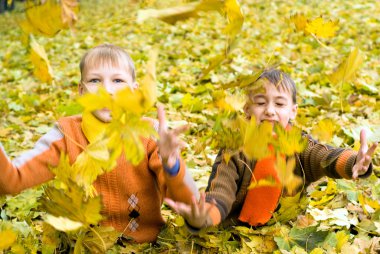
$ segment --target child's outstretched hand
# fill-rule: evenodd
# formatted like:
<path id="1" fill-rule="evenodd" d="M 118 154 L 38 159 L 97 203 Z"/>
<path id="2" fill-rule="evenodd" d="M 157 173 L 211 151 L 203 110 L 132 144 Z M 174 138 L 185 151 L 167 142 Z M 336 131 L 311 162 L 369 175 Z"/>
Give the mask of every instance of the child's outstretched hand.
<path id="1" fill-rule="evenodd" d="M 367 141 L 366 137 L 366 133 L 364 129 L 362 129 L 360 133 L 360 143 L 361 145 L 357 155 L 356 162 L 352 169 L 353 173 L 353 180 L 359 178 L 357 177 L 366 173 L 371 162 L 372 157 L 378 144 L 376 143 L 372 144 L 372 146 L 368 149 Z"/>
<path id="2" fill-rule="evenodd" d="M 201 193 L 200 196 L 199 203 L 193 195 L 192 200 L 191 206 L 181 202 L 176 202 L 171 199 L 166 198 L 164 199 L 168 206 L 177 213 L 183 217 L 190 226 L 195 228 L 200 229 L 204 227 L 212 225 L 211 218 L 209 217 L 209 213 L 212 208 L 215 204 L 215 202 L 213 199 L 212 203 L 207 203 L 205 200 L 205 193 Z"/>
<path id="3" fill-rule="evenodd" d="M 159 153 L 161 157 L 163 165 L 167 168 L 171 168 L 175 165 L 176 161 L 180 156 L 180 152 L 181 148 L 185 147 L 186 144 L 177 137 L 188 129 L 188 125 L 184 125 L 171 130 L 168 129 L 165 115 L 165 111 L 163 105 L 157 105 L 157 109 L 159 124 L 159 131 L 158 129 L 159 138 L 158 145 L 159 149 Z"/>

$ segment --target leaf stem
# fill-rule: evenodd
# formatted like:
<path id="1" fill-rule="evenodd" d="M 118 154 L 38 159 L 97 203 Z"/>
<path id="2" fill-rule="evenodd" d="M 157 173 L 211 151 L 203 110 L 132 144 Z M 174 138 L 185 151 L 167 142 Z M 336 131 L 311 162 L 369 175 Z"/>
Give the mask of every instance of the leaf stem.
<path id="1" fill-rule="evenodd" d="M 103 250 L 106 251 L 107 249 L 106 245 L 103 239 L 96 230 L 90 227 L 89 227 L 92 232 L 94 232 L 95 235 L 98 236 L 99 240 L 100 239 L 103 246 Z"/>

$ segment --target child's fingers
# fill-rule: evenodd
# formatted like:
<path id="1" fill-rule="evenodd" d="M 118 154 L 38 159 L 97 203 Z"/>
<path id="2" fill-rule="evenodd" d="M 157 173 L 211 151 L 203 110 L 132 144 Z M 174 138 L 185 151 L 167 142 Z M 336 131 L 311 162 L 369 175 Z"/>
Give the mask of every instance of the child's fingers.
<path id="1" fill-rule="evenodd" d="M 368 148 L 366 136 L 366 132 L 365 129 L 362 129 L 360 133 L 360 142 L 361 146 L 360 147 L 360 151 L 363 151 L 361 152 L 366 153 Z"/>
<path id="2" fill-rule="evenodd" d="M 176 202 L 171 199 L 167 198 L 164 198 L 164 202 L 173 210 L 177 213 L 178 213 L 178 207 Z"/>
<path id="3" fill-rule="evenodd" d="M 199 210 L 198 203 L 195 196 L 192 197 L 191 210 L 191 214 L 192 218 L 198 218 L 199 214 Z"/>
<path id="4" fill-rule="evenodd" d="M 159 130 L 165 130 L 167 129 L 166 120 L 165 112 L 164 108 L 162 104 L 157 104 L 157 112 L 159 124 Z"/>
<path id="5" fill-rule="evenodd" d="M 177 136 L 182 133 L 186 132 L 189 128 L 189 125 L 187 124 L 185 125 L 183 125 L 176 128 L 172 131 L 173 134 Z"/>
<path id="6" fill-rule="evenodd" d="M 368 150 L 366 154 L 367 155 L 371 157 L 372 157 L 378 145 L 378 143 L 376 143 L 372 144 L 372 145 Z"/>

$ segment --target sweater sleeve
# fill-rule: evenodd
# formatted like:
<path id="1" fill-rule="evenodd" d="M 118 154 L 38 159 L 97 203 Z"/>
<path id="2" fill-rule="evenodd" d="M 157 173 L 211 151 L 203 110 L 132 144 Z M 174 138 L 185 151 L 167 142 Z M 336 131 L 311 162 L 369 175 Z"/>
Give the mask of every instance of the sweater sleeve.
<path id="1" fill-rule="evenodd" d="M 215 211 L 211 211 L 210 216 L 214 225 L 225 219 L 230 212 L 233 204 L 237 200 L 238 182 L 241 178 L 238 171 L 239 167 L 244 167 L 241 165 L 242 161 L 238 155 L 232 156 L 230 160 L 226 163 L 223 159 L 223 151 L 220 151 L 214 163 L 206 191 L 206 201 L 210 203 L 213 198 L 216 202 L 216 206 L 218 209 L 219 214 Z"/>
<path id="2" fill-rule="evenodd" d="M 9 194 L 17 194 L 23 190 L 43 183 L 53 178 L 54 174 L 49 169 L 49 167 L 58 165 L 61 152 L 65 150 L 64 140 L 64 136 L 56 125 L 47 133 L 38 140 L 35 145 L 34 148 L 25 152 L 18 157 L 11 161 L 6 154 L 1 144 L 0 145 L 0 195 Z"/>
<path id="3" fill-rule="evenodd" d="M 308 147 L 299 156 L 301 165 L 300 163 L 298 170 L 304 172 L 306 180 L 306 184 L 310 184 L 311 182 L 315 181 L 324 176 L 327 176 L 333 178 L 341 178 L 352 179 L 352 169 L 356 161 L 357 152 L 350 149 L 338 148 L 326 145 L 321 144 L 316 141 L 309 136 L 308 139 Z M 372 172 L 372 164 L 371 164 L 366 174 L 360 177 L 365 177 L 369 176 Z"/>
<path id="4" fill-rule="evenodd" d="M 185 202 L 183 203 L 191 204 L 193 195 L 197 198 L 199 197 L 199 193 L 194 181 L 191 175 L 190 175 L 182 158 L 179 158 L 179 169 L 177 174 L 171 175 L 164 169 L 159 155 L 157 143 L 153 140 L 151 138 L 148 142 L 148 165 L 151 171 L 155 172 L 159 186 L 164 197 L 170 198 L 176 201 Z"/>

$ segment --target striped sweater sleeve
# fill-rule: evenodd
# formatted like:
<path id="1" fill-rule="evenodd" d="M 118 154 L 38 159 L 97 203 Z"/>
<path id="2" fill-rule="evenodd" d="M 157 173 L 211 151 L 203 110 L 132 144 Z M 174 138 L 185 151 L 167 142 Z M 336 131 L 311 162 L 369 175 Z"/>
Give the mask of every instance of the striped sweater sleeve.
<path id="1" fill-rule="evenodd" d="M 65 152 L 65 145 L 64 136 L 56 124 L 48 133 L 47 133 L 38 140 L 33 148 L 25 152 L 18 157 L 11 161 L 7 155 L 2 145 L 0 143 L 0 195 L 9 194 L 16 194 L 27 188 L 35 186 L 45 182 L 53 178 L 54 176 L 49 169 L 49 167 L 58 165 L 61 152 Z"/>
<path id="2" fill-rule="evenodd" d="M 323 176 L 327 176 L 333 178 L 341 178 L 352 179 L 352 169 L 355 164 L 356 160 L 357 152 L 350 149 L 338 148 L 326 145 L 320 144 L 309 136 L 309 142 L 308 146 L 305 151 L 300 154 L 300 161 L 301 163 L 298 170 L 304 172 L 306 180 L 306 184 L 310 184 L 312 182 L 317 180 Z M 369 176 L 372 172 L 372 163 L 366 173 L 360 177 L 365 177 Z"/>

